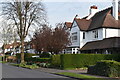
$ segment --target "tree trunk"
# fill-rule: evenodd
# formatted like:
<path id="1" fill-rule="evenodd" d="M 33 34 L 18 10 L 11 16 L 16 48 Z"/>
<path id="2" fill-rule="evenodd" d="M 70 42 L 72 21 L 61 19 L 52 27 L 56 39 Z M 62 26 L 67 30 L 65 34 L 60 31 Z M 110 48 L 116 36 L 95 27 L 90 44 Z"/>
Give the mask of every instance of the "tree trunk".
<path id="1" fill-rule="evenodd" d="M 22 37 L 21 42 L 21 63 L 24 63 L 24 39 Z"/>
<path id="2" fill-rule="evenodd" d="M 3 44 L 3 61 L 5 61 L 5 44 Z"/>

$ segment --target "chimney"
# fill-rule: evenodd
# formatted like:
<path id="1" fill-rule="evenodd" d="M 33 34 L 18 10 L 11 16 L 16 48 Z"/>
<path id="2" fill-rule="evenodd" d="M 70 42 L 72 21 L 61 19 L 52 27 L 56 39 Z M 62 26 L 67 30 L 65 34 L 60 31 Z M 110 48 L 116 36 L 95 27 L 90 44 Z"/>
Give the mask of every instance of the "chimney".
<path id="1" fill-rule="evenodd" d="M 113 16 L 117 21 L 118 19 L 118 0 L 113 0 Z"/>
<path id="2" fill-rule="evenodd" d="M 98 10 L 97 6 L 94 5 L 90 7 L 90 13 L 88 17 L 86 19 L 88 20 L 95 15 L 98 11 Z"/>
<path id="3" fill-rule="evenodd" d="M 90 14 L 93 15 L 98 12 L 98 10 L 97 6 L 94 5 L 90 7 Z"/>

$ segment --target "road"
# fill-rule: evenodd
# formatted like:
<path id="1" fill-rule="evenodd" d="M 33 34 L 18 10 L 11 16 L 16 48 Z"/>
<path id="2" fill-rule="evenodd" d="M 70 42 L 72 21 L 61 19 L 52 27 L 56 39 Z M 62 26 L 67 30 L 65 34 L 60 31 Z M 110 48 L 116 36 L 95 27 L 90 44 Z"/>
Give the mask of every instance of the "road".
<path id="1" fill-rule="evenodd" d="M 42 78 L 45 79 L 43 78 L 49 79 L 53 79 L 51 80 L 55 79 L 56 80 L 57 79 L 64 80 L 68 79 L 66 80 L 73 80 L 73 79 L 66 77 L 61 76 L 48 73 L 38 71 L 29 69 L 22 68 L 13 66 L 7 64 L 3 64 L 2 67 L 2 78 L 26 78 L 25 80 L 27 80 L 28 77 L 30 80 L 30 78 L 34 78 L 35 79 L 33 80 Z"/>

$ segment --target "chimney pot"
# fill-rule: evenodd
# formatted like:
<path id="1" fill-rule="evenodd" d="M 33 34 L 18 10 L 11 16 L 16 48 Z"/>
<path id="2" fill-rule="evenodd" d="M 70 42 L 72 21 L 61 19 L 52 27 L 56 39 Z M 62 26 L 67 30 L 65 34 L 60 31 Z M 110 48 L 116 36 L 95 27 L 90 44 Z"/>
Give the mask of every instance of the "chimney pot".
<path id="1" fill-rule="evenodd" d="M 97 6 L 94 5 L 89 8 L 93 9 L 98 9 Z"/>

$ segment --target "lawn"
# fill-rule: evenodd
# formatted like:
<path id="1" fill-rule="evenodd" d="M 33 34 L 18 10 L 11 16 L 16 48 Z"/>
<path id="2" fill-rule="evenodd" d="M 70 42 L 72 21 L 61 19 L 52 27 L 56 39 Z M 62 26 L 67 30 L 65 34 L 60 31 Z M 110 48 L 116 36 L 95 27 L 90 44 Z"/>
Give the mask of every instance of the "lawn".
<path id="1" fill-rule="evenodd" d="M 110 79 L 105 78 L 101 78 L 93 76 L 86 75 L 84 74 L 80 74 L 68 72 L 62 72 L 58 73 L 54 73 L 56 74 L 69 77 L 80 79 L 87 80 L 120 80 L 118 79 L 112 79 L 108 78 Z"/>

